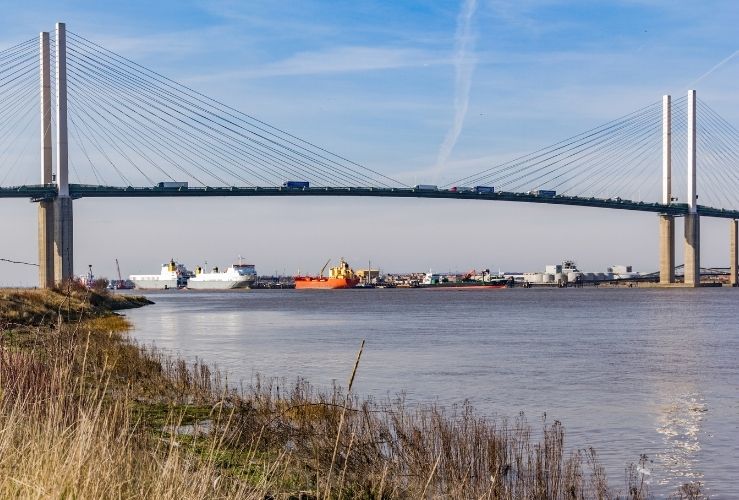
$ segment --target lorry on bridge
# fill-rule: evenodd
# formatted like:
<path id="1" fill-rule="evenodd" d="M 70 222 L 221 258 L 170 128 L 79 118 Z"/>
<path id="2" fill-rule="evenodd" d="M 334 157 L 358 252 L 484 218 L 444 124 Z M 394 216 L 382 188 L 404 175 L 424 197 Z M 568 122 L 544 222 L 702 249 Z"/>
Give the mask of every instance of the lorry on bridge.
<path id="1" fill-rule="evenodd" d="M 301 189 L 308 188 L 310 187 L 310 183 L 307 181 L 285 181 L 282 185 L 283 188 L 297 188 Z"/>
<path id="2" fill-rule="evenodd" d="M 187 189 L 188 187 L 188 182 L 165 181 L 163 182 L 158 182 L 157 187 L 166 189 L 179 188 L 183 188 Z"/>

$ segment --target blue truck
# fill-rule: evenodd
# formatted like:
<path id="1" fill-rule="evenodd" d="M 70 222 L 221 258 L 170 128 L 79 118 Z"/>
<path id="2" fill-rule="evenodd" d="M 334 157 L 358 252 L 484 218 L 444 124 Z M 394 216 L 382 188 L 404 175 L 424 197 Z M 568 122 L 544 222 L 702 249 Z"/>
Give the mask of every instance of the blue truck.
<path id="1" fill-rule="evenodd" d="M 285 181 L 282 186 L 282 187 L 287 188 L 309 188 L 311 184 L 307 181 Z"/>
<path id="2" fill-rule="evenodd" d="M 494 187 L 492 186 L 474 186 L 474 191 L 478 193 L 494 193 Z"/>

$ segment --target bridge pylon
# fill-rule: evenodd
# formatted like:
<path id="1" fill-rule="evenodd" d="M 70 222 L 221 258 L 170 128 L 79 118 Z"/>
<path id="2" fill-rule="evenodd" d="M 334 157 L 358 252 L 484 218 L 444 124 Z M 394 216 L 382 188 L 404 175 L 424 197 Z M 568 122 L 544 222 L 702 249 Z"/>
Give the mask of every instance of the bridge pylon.
<path id="1" fill-rule="evenodd" d="M 688 212 L 684 218 L 684 285 L 690 287 L 700 287 L 700 219 L 697 202 L 696 165 L 696 90 L 688 90 L 687 129 L 688 134 L 687 141 L 688 150 L 687 167 L 687 198 Z"/>
<path id="2" fill-rule="evenodd" d="M 67 83 L 66 60 L 66 31 L 64 23 L 56 23 L 56 116 L 57 148 L 56 153 L 57 161 L 56 170 L 57 197 L 54 203 L 54 238 L 55 282 L 60 283 L 73 277 L 73 221 L 72 200 L 69 195 L 68 172 L 68 141 L 67 118 Z"/>
<path id="3" fill-rule="evenodd" d="M 41 183 L 49 186 L 52 182 L 51 108 L 50 90 L 50 59 L 49 32 L 42 32 L 39 37 L 40 47 L 40 87 L 41 147 Z M 39 287 L 44 288 L 49 288 L 55 284 L 54 263 L 54 202 L 50 200 L 40 201 L 38 208 L 38 237 Z"/>
<path id="4" fill-rule="evenodd" d="M 39 287 L 49 288 L 73 277 L 73 222 L 72 199 L 69 195 L 68 174 L 66 42 L 66 32 L 64 23 L 56 23 L 56 132 L 57 140 L 56 163 L 56 178 L 52 174 L 52 166 L 50 76 L 50 57 L 49 32 L 40 33 L 40 87 L 41 119 L 41 181 L 43 185 L 57 184 L 57 197 L 53 200 L 39 201 L 38 216 Z"/>
<path id="5" fill-rule="evenodd" d="M 659 272 L 660 276 L 660 284 L 667 285 L 675 282 L 675 220 L 674 215 L 666 214 L 660 214 L 659 218 L 660 260 Z M 671 96 L 665 95 L 663 99 L 663 151 L 662 204 L 669 205 L 672 201 L 671 161 L 672 157 L 671 132 L 672 125 L 671 114 Z"/>

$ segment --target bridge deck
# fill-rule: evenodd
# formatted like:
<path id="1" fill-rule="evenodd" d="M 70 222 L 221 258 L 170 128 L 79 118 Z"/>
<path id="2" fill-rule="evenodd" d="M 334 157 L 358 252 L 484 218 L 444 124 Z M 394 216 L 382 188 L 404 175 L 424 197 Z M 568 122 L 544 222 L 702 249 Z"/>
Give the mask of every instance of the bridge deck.
<path id="1" fill-rule="evenodd" d="M 450 199 L 520 202 L 588 207 L 670 214 L 679 216 L 686 214 L 688 210 L 686 204 L 670 204 L 648 203 L 629 200 L 592 198 L 568 196 L 543 197 L 532 194 L 507 192 L 484 193 L 470 192 L 457 192 L 445 190 L 427 190 L 408 188 L 336 187 L 291 188 L 273 187 L 198 187 L 178 188 L 101 186 L 70 184 L 70 194 L 74 199 L 85 198 L 162 197 L 247 196 L 257 197 L 274 196 L 335 196 Z M 36 185 L 0 188 L 0 198 L 29 198 L 35 201 L 55 198 L 57 189 L 52 186 Z M 739 219 L 739 211 L 699 206 L 700 215 L 710 217 Z"/>

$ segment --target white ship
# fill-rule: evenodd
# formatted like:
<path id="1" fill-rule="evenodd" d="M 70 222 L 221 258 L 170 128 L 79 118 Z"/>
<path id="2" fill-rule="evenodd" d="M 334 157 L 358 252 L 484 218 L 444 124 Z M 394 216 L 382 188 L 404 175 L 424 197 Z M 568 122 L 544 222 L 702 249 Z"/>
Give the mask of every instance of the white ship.
<path id="1" fill-rule="evenodd" d="M 143 289 L 147 290 L 156 289 L 176 289 L 181 288 L 187 285 L 188 279 L 192 276 L 192 272 L 188 271 L 184 265 L 177 263 L 172 259 L 169 263 L 162 265 L 161 271 L 159 275 L 130 275 L 129 277 L 137 289 Z"/>
<path id="2" fill-rule="evenodd" d="M 219 272 L 219 268 L 213 268 L 211 273 L 206 272 L 200 267 L 196 268 L 194 277 L 190 278 L 187 284 L 187 288 L 199 290 L 220 290 L 227 289 L 246 288 L 257 282 L 257 275 L 254 264 L 244 264 L 240 261 L 238 264 L 234 264 L 224 272 Z"/>

